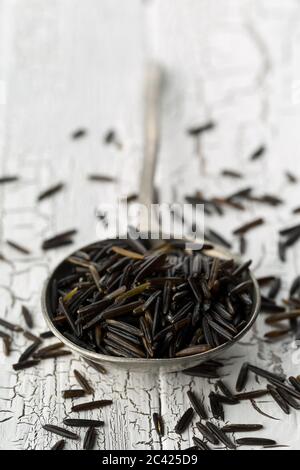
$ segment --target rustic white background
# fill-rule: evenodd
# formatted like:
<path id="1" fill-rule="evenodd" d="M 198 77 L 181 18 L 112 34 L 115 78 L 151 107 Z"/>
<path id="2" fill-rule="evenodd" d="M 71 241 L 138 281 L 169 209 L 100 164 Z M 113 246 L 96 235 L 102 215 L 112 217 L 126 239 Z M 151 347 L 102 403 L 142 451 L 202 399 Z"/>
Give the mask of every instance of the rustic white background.
<path id="1" fill-rule="evenodd" d="M 227 194 L 243 185 L 254 185 L 257 193 L 272 192 L 285 199 L 286 204 L 276 210 L 252 204 L 246 214 L 228 209 L 226 217 L 210 219 L 207 223 L 228 237 L 237 225 L 255 216 L 265 216 L 267 224 L 248 235 L 249 251 L 258 275 L 277 274 L 284 279 L 283 297 L 300 264 L 298 246 L 289 251 L 287 264 L 278 263 L 276 245 L 278 228 L 298 220 L 300 216 L 291 215 L 291 208 L 299 204 L 299 184 L 292 185 L 285 180 L 284 171 L 289 169 L 300 175 L 300 2 L 295 0 L 130 0 L 0 0 L 0 174 L 19 174 L 21 182 L 0 188 L 0 249 L 14 264 L 0 264 L 0 316 L 21 323 L 20 305 L 26 304 L 34 314 L 36 333 L 45 329 L 40 309 L 41 287 L 52 267 L 69 252 L 67 248 L 44 254 L 39 248 L 42 239 L 58 231 L 75 227 L 79 229 L 76 247 L 97 239 L 95 210 L 102 202 L 113 202 L 118 195 L 137 190 L 142 153 L 142 79 L 145 64 L 150 57 L 159 60 L 166 70 L 167 84 L 163 107 L 162 144 L 157 179 L 163 201 L 181 201 L 184 194 L 200 189 L 210 196 Z M 14 373 L 11 366 L 28 343 L 21 335 L 14 335 L 13 354 L 7 359 L 0 351 L 0 449 L 47 449 L 58 439 L 42 430 L 43 423 L 60 424 L 72 405 L 62 400 L 60 391 L 74 384 L 73 367 L 86 373 L 95 386 L 97 398 L 114 398 L 113 406 L 93 415 L 102 415 L 106 425 L 99 432 L 98 445 L 99 449 L 183 449 L 191 445 L 195 426 L 180 437 L 174 433 L 174 425 L 188 405 L 186 392 L 189 388 L 206 397 L 214 387 L 212 382 L 177 374 L 150 377 L 120 372 L 101 376 L 76 358 L 46 361 L 36 368 Z M 244 360 L 295 376 L 300 372 L 292 337 L 270 346 L 263 341 L 264 321 L 261 317 L 244 342 L 230 350 L 224 370 L 228 384 L 234 385 L 238 369 Z M 288 417 L 269 399 L 261 399 L 259 404 L 266 412 L 274 414 L 281 421 L 273 421 L 257 414 L 248 403 L 226 408 L 226 420 L 233 422 L 256 422 L 265 424 L 261 436 L 273 438 L 292 449 L 300 449 L 299 414 L 293 411 Z M 185 134 L 186 127 L 210 120 L 216 120 L 217 128 L 202 139 L 201 152 L 207 163 L 203 170 L 192 139 Z M 51 200 L 36 205 L 36 196 L 42 189 L 61 180 L 67 183 L 66 190 Z M 111 127 L 116 129 L 123 143 L 123 150 L 102 145 L 102 135 Z M 153 428 L 151 414 L 160 409 L 166 424 L 166 435 L 160 442 Z M 108 174 L 119 178 L 116 184 L 87 184 L 86 175 L 91 172 Z M 226 166 L 248 173 L 247 180 L 239 182 L 219 177 L 219 171 Z M 7 237 L 31 247 L 31 257 L 21 256 L 4 244 Z M 269 148 L 266 157 L 254 163 L 248 157 L 262 142 Z M 88 137 L 79 141 L 72 141 L 69 136 L 73 130 L 81 126 L 88 129 Z M 67 444 L 68 448 L 81 448 L 82 442 Z M 253 377 L 249 389 L 259 386 Z"/>

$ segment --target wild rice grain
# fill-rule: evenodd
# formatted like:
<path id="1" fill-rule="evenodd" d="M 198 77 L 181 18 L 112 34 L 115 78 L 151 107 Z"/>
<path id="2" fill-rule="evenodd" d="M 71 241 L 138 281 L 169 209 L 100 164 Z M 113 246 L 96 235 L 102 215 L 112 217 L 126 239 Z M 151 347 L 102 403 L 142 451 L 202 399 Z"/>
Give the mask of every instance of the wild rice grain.
<path id="1" fill-rule="evenodd" d="M 66 426 L 75 427 L 100 427 L 104 426 L 104 422 L 99 420 L 85 419 L 75 419 L 65 418 L 63 421 L 63 422 Z"/>
<path id="2" fill-rule="evenodd" d="M 241 393 L 235 394 L 235 398 L 239 400 L 239 401 L 244 400 L 252 400 L 266 395 L 270 392 L 268 390 L 264 389 L 260 390 L 256 390 L 248 392 Z"/>
<path id="3" fill-rule="evenodd" d="M 196 447 L 201 450 L 210 450 L 209 446 L 204 442 L 200 439 L 194 436 L 193 437 L 193 441 Z"/>
<path id="4" fill-rule="evenodd" d="M 300 403 L 295 399 L 287 392 L 285 390 L 281 389 L 278 386 L 277 391 L 281 397 L 286 403 L 289 407 L 290 406 L 295 409 L 298 410 L 300 409 Z"/>
<path id="5" fill-rule="evenodd" d="M 39 364 L 40 361 L 38 360 L 29 360 L 21 362 L 14 364 L 13 365 L 13 369 L 16 371 L 18 371 L 30 368 L 35 366 Z"/>
<path id="6" fill-rule="evenodd" d="M 218 380 L 216 383 L 217 386 L 222 393 L 227 397 L 233 400 L 235 399 L 235 397 L 234 395 L 228 387 L 222 380 Z"/>
<path id="7" fill-rule="evenodd" d="M 251 160 L 253 161 L 258 159 L 263 156 L 266 151 L 266 147 L 264 145 L 260 145 L 262 146 L 258 147 L 256 151 L 254 151 L 250 157 L 250 161 Z"/>
<path id="8" fill-rule="evenodd" d="M 19 180 L 19 177 L 17 176 L 3 176 L 1 177 L 0 178 L 0 185 L 4 184 L 9 183 L 15 182 Z"/>
<path id="9" fill-rule="evenodd" d="M 194 412 L 193 408 L 190 408 L 185 411 L 185 412 L 181 417 L 177 423 L 175 427 L 175 432 L 178 434 L 182 434 L 187 428 L 191 422 L 193 418 L 194 414 Z"/>
<path id="10" fill-rule="evenodd" d="M 224 410 L 222 404 L 218 399 L 215 393 L 214 392 L 210 392 L 209 397 L 210 405 L 212 414 L 215 419 L 218 420 L 224 421 Z"/>
<path id="11" fill-rule="evenodd" d="M 222 170 L 221 174 L 224 176 L 226 176 L 234 178 L 241 178 L 244 176 L 239 172 L 233 170 L 225 169 L 223 170 Z"/>
<path id="12" fill-rule="evenodd" d="M 250 437 L 246 437 L 244 438 L 240 438 L 236 440 L 236 443 L 240 446 L 261 446 L 276 445 L 276 441 L 271 439 Z"/>
<path id="13" fill-rule="evenodd" d="M 290 414 L 290 410 L 289 406 L 286 402 L 282 397 L 276 388 L 276 387 L 273 386 L 268 384 L 267 387 L 267 388 L 274 400 L 284 412 L 286 414 Z"/>
<path id="14" fill-rule="evenodd" d="M 249 367 L 248 363 L 244 363 L 241 367 L 237 380 L 236 385 L 236 391 L 240 392 L 241 390 L 245 388 L 247 382 L 248 376 Z"/>
<path id="15" fill-rule="evenodd" d="M 164 424 L 162 416 L 158 413 L 153 413 L 153 420 L 156 431 L 159 436 L 162 437 L 164 436 Z"/>
<path id="16" fill-rule="evenodd" d="M 87 431 L 84 438 L 83 447 L 84 450 L 93 450 L 94 447 L 96 442 L 96 438 L 97 436 L 96 431 L 94 427 L 90 427 Z"/>
<path id="17" fill-rule="evenodd" d="M 44 332 L 40 334 L 40 338 L 45 339 L 52 338 L 54 336 L 53 332 L 49 331 L 45 331 L 47 332 Z"/>
<path id="18" fill-rule="evenodd" d="M 85 395 L 85 391 L 81 389 L 68 389 L 70 390 L 65 390 L 62 392 L 62 396 L 64 399 L 77 398 L 84 397 Z"/>
<path id="19" fill-rule="evenodd" d="M 228 448 L 232 450 L 235 450 L 236 446 L 235 445 L 231 440 L 222 430 L 212 423 L 208 421 L 207 420 L 206 425 L 209 429 L 216 437 L 220 441 Z"/>
<path id="20" fill-rule="evenodd" d="M 54 446 L 50 449 L 55 451 L 58 450 L 63 450 L 65 446 L 65 440 L 63 439 L 58 441 L 53 445 Z"/>
<path id="21" fill-rule="evenodd" d="M 66 429 L 53 425 L 47 424 L 42 426 L 46 431 L 59 435 L 65 438 L 76 440 L 80 439 L 78 438 L 80 437 L 76 434 Z"/>
<path id="22" fill-rule="evenodd" d="M 80 372 L 75 369 L 73 372 L 74 372 L 74 375 L 77 381 L 85 391 L 88 394 L 93 394 L 94 392 L 94 390 L 90 385 L 88 381 Z"/>
<path id="23" fill-rule="evenodd" d="M 99 182 L 108 183 L 115 182 L 115 178 L 105 175 L 95 174 L 91 174 L 87 176 L 90 181 Z"/>
<path id="24" fill-rule="evenodd" d="M 85 358 L 84 357 L 85 362 L 94 369 L 102 374 L 107 374 L 107 370 L 101 365 Z"/>
<path id="25" fill-rule="evenodd" d="M 213 121 L 208 121 L 207 123 L 199 126 L 192 127 L 187 130 L 187 133 L 191 136 L 199 136 L 203 133 L 214 129 L 216 125 Z"/>
<path id="26" fill-rule="evenodd" d="M 291 384 L 294 388 L 296 391 L 300 393 L 300 383 L 295 377 L 291 376 L 290 375 L 289 380 Z"/>
<path id="27" fill-rule="evenodd" d="M 0 318 L 0 326 L 1 326 L 8 329 L 9 330 L 15 332 L 22 332 L 23 330 L 21 326 L 12 323 Z"/>
<path id="28" fill-rule="evenodd" d="M 72 132 L 71 137 L 71 138 L 75 140 L 85 137 L 87 134 L 87 130 L 83 128 L 80 128 Z"/>
<path id="29" fill-rule="evenodd" d="M 12 341 L 10 337 L 2 337 L 3 347 L 3 352 L 5 356 L 9 356 L 11 351 L 11 345 Z"/>
<path id="30" fill-rule="evenodd" d="M 40 345 L 40 342 L 34 342 L 26 348 L 19 358 L 18 363 L 21 363 L 29 359 L 37 349 Z"/>
<path id="31" fill-rule="evenodd" d="M 198 429 L 201 433 L 205 439 L 206 439 L 211 443 L 215 445 L 218 445 L 219 443 L 219 439 L 209 430 L 207 426 L 206 426 L 200 422 L 197 422 L 196 425 Z"/>
<path id="32" fill-rule="evenodd" d="M 208 418 L 207 413 L 202 402 L 200 400 L 193 392 L 189 390 L 187 393 L 189 399 L 192 406 L 201 419 L 206 419 Z"/>
<path id="33" fill-rule="evenodd" d="M 64 188 L 64 184 L 63 183 L 59 183 L 57 184 L 52 186 L 42 192 L 38 195 L 37 200 L 39 202 L 43 200 L 53 196 Z"/>
<path id="34" fill-rule="evenodd" d="M 86 402 L 81 404 L 75 405 L 71 408 L 71 412 L 77 412 L 90 410 L 102 408 L 106 406 L 112 405 L 113 401 L 111 400 L 97 400 L 99 401 Z"/>
<path id="35" fill-rule="evenodd" d="M 286 377 L 283 375 L 278 374 L 270 372 L 259 367 L 248 364 L 248 369 L 257 375 L 258 375 L 267 379 L 267 380 L 272 379 L 273 379 L 277 380 L 281 382 L 284 382 Z"/>
<path id="36" fill-rule="evenodd" d="M 221 428 L 223 432 L 234 433 L 240 432 L 244 432 L 257 431 L 263 429 L 263 425 L 259 424 L 228 424 L 230 425 L 226 425 Z"/>
<path id="37" fill-rule="evenodd" d="M 236 235 L 243 235 L 247 232 L 259 226 L 264 224 L 264 222 L 265 222 L 263 218 L 258 218 L 256 219 L 251 221 L 241 226 L 233 231 L 233 234 Z"/>
<path id="38" fill-rule="evenodd" d="M 30 330 L 34 326 L 32 316 L 27 307 L 23 305 L 21 309 L 22 314 L 24 318 L 26 325 Z"/>
<path id="39" fill-rule="evenodd" d="M 17 251 L 25 255 L 30 255 L 31 253 L 32 252 L 28 249 L 15 242 L 10 240 L 6 240 L 6 243 L 11 247 Z"/>

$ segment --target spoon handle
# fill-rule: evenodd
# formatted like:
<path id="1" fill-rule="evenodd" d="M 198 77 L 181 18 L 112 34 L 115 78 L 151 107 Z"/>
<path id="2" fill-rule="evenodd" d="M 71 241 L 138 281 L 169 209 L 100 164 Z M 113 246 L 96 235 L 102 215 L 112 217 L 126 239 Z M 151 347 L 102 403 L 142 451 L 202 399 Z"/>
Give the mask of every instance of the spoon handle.
<path id="1" fill-rule="evenodd" d="M 155 170 L 159 146 L 160 128 L 160 99 L 162 84 L 162 68 L 156 63 L 150 63 L 146 69 L 144 105 L 144 154 L 143 163 L 140 180 L 139 203 L 144 206 L 141 210 L 139 225 L 140 232 L 148 232 L 150 228 L 150 224 L 148 215 L 150 214 L 150 207 L 153 201 L 154 184 Z"/>

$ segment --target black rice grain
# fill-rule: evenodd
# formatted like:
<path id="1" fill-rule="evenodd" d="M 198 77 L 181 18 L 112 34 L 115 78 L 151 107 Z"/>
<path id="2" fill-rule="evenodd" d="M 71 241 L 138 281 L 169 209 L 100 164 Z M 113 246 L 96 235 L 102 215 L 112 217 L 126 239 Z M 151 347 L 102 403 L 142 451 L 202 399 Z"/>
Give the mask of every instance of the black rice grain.
<path id="1" fill-rule="evenodd" d="M 289 377 L 289 381 L 296 391 L 300 393 L 300 383 L 295 377 L 291 376 Z"/>
<path id="2" fill-rule="evenodd" d="M 208 421 L 207 420 L 206 425 L 209 429 L 216 437 L 220 441 L 228 448 L 232 450 L 234 450 L 236 447 L 234 443 L 231 440 L 222 430 L 212 423 Z"/>
<path id="3" fill-rule="evenodd" d="M 236 443 L 240 446 L 263 446 L 276 445 L 276 441 L 271 439 L 250 437 L 246 437 L 244 438 L 240 438 L 236 440 Z"/>
<path id="4" fill-rule="evenodd" d="M 222 393 L 227 397 L 233 400 L 235 399 L 235 397 L 234 395 L 228 387 L 222 380 L 218 380 L 216 383 L 217 386 Z"/>
<path id="5" fill-rule="evenodd" d="M 243 177 L 242 173 L 241 173 L 237 171 L 228 169 L 224 169 L 221 174 L 224 176 L 233 177 L 231 178 L 236 178 L 238 179 Z"/>
<path id="6" fill-rule="evenodd" d="M 300 403 L 294 398 L 286 391 L 278 387 L 277 386 L 277 391 L 283 400 L 285 401 L 287 405 L 297 410 L 299 410 L 300 408 Z"/>
<path id="7" fill-rule="evenodd" d="M 244 363 L 241 367 L 237 380 L 236 385 L 236 391 L 240 392 L 241 390 L 245 388 L 247 382 L 248 376 L 249 367 L 248 363 Z"/>
<path id="8" fill-rule="evenodd" d="M 267 388 L 271 395 L 274 400 L 284 412 L 286 414 L 290 414 L 290 410 L 289 406 L 286 402 L 282 397 L 276 388 L 276 387 L 273 386 L 269 384 L 268 383 Z"/>
<path id="9" fill-rule="evenodd" d="M 286 377 L 283 375 L 277 374 L 263 369 L 259 367 L 248 364 L 248 369 L 257 375 L 258 375 L 267 379 L 267 380 L 272 379 L 279 380 L 277 381 L 284 382 Z"/>
<path id="10" fill-rule="evenodd" d="M 233 234 L 236 235 L 243 235 L 247 232 L 261 225 L 265 222 L 263 218 L 257 218 L 245 224 L 244 224 L 233 231 Z"/>
<path id="11" fill-rule="evenodd" d="M 38 342 L 40 343 L 42 342 L 41 338 L 35 335 L 31 332 L 27 331 L 23 331 L 23 334 L 25 338 L 29 340 L 34 342 Z"/>
<path id="12" fill-rule="evenodd" d="M 31 251 L 25 247 L 20 245 L 20 244 L 15 242 L 15 241 L 10 240 L 6 240 L 6 243 L 11 247 L 17 251 L 25 255 L 30 255 L 31 253 Z"/>
<path id="13" fill-rule="evenodd" d="M 84 357 L 85 362 L 95 370 L 100 373 L 103 374 L 107 374 L 107 369 L 106 371 L 105 367 L 98 363 L 96 363 L 92 361 L 85 358 Z"/>
<path id="14" fill-rule="evenodd" d="M 61 350 L 56 350 L 45 353 L 39 358 L 43 360 L 48 359 L 54 359 L 71 355 L 73 351 L 60 349 Z"/>
<path id="15" fill-rule="evenodd" d="M 75 369 L 74 370 L 74 375 L 76 379 L 80 386 L 84 389 L 87 394 L 92 394 L 94 393 L 94 389 L 91 386 L 86 378 L 80 372 Z"/>
<path id="16" fill-rule="evenodd" d="M 193 408 L 188 408 L 185 412 L 181 417 L 177 423 L 175 427 L 175 432 L 178 434 L 182 434 L 187 428 L 191 422 L 193 418 L 194 414 L 194 412 Z"/>
<path id="17" fill-rule="evenodd" d="M 84 450 L 93 450 L 95 445 L 97 436 L 95 428 L 92 425 L 87 431 L 84 438 L 83 447 Z"/>
<path id="18" fill-rule="evenodd" d="M 200 422 L 197 422 L 196 425 L 198 429 L 201 433 L 203 437 L 209 441 L 211 443 L 215 445 L 218 445 L 219 443 L 219 439 L 210 431 L 208 427 Z"/>
<path id="19" fill-rule="evenodd" d="M 224 410 L 222 404 L 217 397 L 217 396 L 214 392 L 210 392 L 209 397 L 210 404 L 211 410 L 213 416 L 216 420 L 220 420 L 224 421 Z"/>
<path id="20" fill-rule="evenodd" d="M 271 286 L 268 295 L 269 298 L 271 299 L 275 299 L 281 287 L 281 280 L 280 278 L 276 278 L 272 281 Z"/>
<path id="21" fill-rule="evenodd" d="M 198 136 L 205 132 L 209 131 L 214 129 L 216 125 L 213 121 L 208 121 L 207 123 L 197 126 L 189 128 L 187 131 L 187 133 L 191 136 Z"/>
<path id="22" fill-rule="evenodd" d="M 156 431 L 159 436 L 162 437 L 164 436 L 164 424 L 162 416 L 158 413 L 153 413 L 153 420 Z"/>
<path id="23" fill-rule="evenodd" d="M 38 202 L 39 202 L 45 199 L 49 198 L 53 196 L 59 192 L 64 188 L 64 184 L 62 183 L 58 183 L 48 188 L 39 194 L 37 198 Z"/>
<path id="24" fill-rule="evenodd" d="M 72 229 L 67 231 L 59 233 L 43 241 L 42 245 L 42 249 L 45 250 L 56 248 L 62 246 L 67 242 L 68 243 L 72 242 L 72 237 L 77 233 L 77 229 Z"/>
<path id="25" fill-rule="evenodd" d="M 75 140 L 85 137 L 87 134 L 87 130 L 83 128 L 80 128 L 72 132 L 71 136 L 73 140 Z"/>
<path id="26" fill-rule="evenodd" d="M 74 405 L 71 409 L 72 412 L 77 412 L 90 410 L 102 408 L 106 406 L 112 405 L 112 400 L 97 400 L 99 401 L 94 401 L 82 403 L 83 404 Z"/>
<path id="27" fill-rule="evenodd" d="M 101 182 L 106 183 L 115 182 L 115 178 L 106 175 L 96 174 L 90 174 L 88 177 L 89 180 L 92 181 L 97 182 Z"/>
<path id="28" fill-rule="evenodd" d="M 21 363 L 27 361 L 33 354 L 36 351 L 40 344 L 40 342 L 35 342 L 33 343 L 25 349 L 25 350 L 20 356 L 18 362 Z"/>
<path id="29" fill-rule="evenodd" d="M 81 389 L 67 389 L 69 390 L 64 390 L 62 393 L 62 397 L 65 399 L 77 398 L 84 397 L 85 395 L 85 391 Z"/>
<path id="30" fill-rule="evenodd" d="M 263 425 L 259 424 L 230 424 L 226 425 L 221 428 L 223 432 L 233 433 L 240 432 L 244 432 L 257 431 L 262 429 L 263 427 Z"/>
<path id="31" fill-rule="evenodd" d="M 66 426 L 75 427 L 102 427 L 104 424 L 104 422 L 100 420 L 84 419 L 77 419 L 65 418 L 63 421 L 63 422 Z"/>
<path id="32" fill-rule="evenodd" d="M 203 441 L 200 439 L 194 436 L 193 437 L 193 441 L 196 447 L 200 450 L 210 450 L 209 446 Z"/>
<path id="33" fill-rule="evenodd" d="M 290 171 L 286 171 L 285 174 L 287 178 L 290 183 L 296 183 L 298 180 L 297 176 L 293 173 Z"/>
<path id="34" fill-rule="evenodd" d="M 266 147 L 263 145 L 262 145 L 259 147 L 251 154 L 250 159 L 251 160 L 253 161 L 258 159 L 263 156 L 266 151 Z"/>
<path id="35" fill-rule="evenodd" d="M 58 441 L 52 446 L 51 450 L 57 451 L 59 450 L 63 450 L 65 446 L 65 440 L 63 439 Z"/>
<path id="36" fill-rule="evenodd" d="M 15 332 L 22 332 L 23 330 L 21 326 L 12 323 L 0 318 L 0 326 L 1 326 L 8 329 L 9 330 Z"/>
<path id="37" fill-rule="evenodd" d="M 206 419 L 208 418 L 207 413 L 202 402 L 200 400 L 193 392 L 189 390 L 187 393 L 189 399 L 192 406 L 201 419 Z"/>
<path id="38" fill-rule="evenodd" d="M 32 316 L 29 310 L 26 306 L 23 305 L 21 309 L 22 314 L 24 318 L 26 325 L 30 330 L 34 326 Z"/>
<path id="39" fill-rule="evenodd" d="M 11 345 L 12 341 L 10 337 L 2 337 L 3 347 L 3 352 L 5 356 L 9 356 L 11 351 Z"/>
<path id="40" fill-rule="evenodd" d="M 1 177 L 0 178 L 0 185 L 4 185 L 3 184 L 15 182 L 19 180 L 19 177 L 17 176 L 3 176 Z"/>
<path id="41" fill-rule="evenodd" d="M 56 434 L 68 439 L 78 440 L 79 438 L 80 437 L 76 434 L 66 429 L 53 425 L 47 424 L 43 426 L 43 430 L 44 429 L 49 432 L 52 433 Z"/>
<path id="42" fill-rule="evenodd" d="M 40 334 L 40 338 L 44 339 L 48 339 L 53 337 L 54 335 L 52 331 L 46 331 Z"/>
<path id="43" fill-rule="evenodd" d="M 241 393 L 235 394 L 235 398 L 239 400 L 239 401 L 244 400 L 252 400 L 266 395 L 270 392 L 266 389 L 262 389 L 260 390 L 256 390 L 248 392 Z"/>
<path id="44" fill-rule="evenodd" d="M 13 369 L 16 371 L 18 371 L 30 368 L 35 366 L 39 364 L 40 361 L 38 360 L 29 360 L 21 362 L 14 364 L 13 365 Z"/>

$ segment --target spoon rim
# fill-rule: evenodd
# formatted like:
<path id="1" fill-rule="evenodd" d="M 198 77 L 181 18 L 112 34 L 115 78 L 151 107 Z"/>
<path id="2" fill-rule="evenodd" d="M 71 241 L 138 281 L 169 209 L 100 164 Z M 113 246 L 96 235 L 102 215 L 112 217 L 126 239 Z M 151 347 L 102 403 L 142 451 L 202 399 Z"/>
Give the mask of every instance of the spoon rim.
<path id="1" fill-rule="evenodd" d="M 42 291 L 41 300 L 42 313 L 47 325 L 52 333 L 72 351 L 97 363 L 102 363 L 106 362 L 130 366 L 139 365 L 139 366 L 153 364 L 154 367 L 160 367 L 173 365 L 175 366 L 190 359 L 194 362 L 199 358 L 199 363 L 204 362 L 224 351 L 232 346 L 244 337 L 254 324 L 260 310 L 261 302 L 260 288 L 253 272 L 249 269 L 249 276 L 253 284 L 253 300 L 252 311 L 250 315 L 249 320 L 243 329 L 231 340 L 207 351 L 201 353 L 179 357 L 167 358 L 127 358 L 108 355 L 95 352 L 77 345 L 63 335 L 56 327 L 53 323 L 48 310 L 48 290 L 51 283 L 56 272 L 69 256 L 94 244 L 90 243 L 74 251 L 69 255 L 64 257 L 55 267 L 44 283 Z M 215 249 L 219 249 L 224 254 L 230 254 L 221 247 L 214 243 Z"/>

